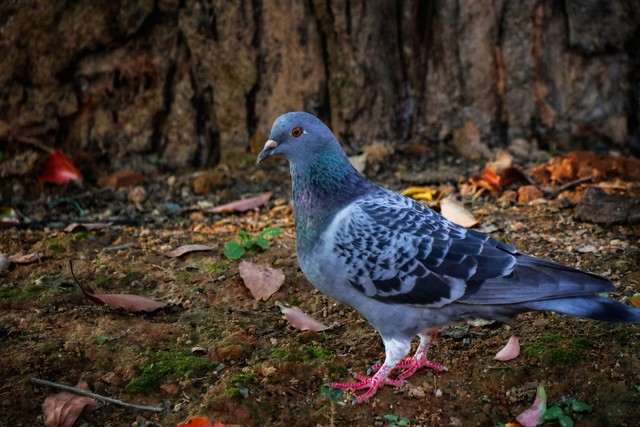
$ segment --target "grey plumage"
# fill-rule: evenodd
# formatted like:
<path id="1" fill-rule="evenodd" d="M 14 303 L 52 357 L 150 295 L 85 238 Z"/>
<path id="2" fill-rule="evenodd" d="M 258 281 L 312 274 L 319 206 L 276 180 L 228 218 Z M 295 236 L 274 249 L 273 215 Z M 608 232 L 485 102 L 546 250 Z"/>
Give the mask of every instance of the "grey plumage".
<path id="1" fill-rule="evenodd" d="M 284 114 L 274 123 L 270 137 L 257 161 L 273 155 L 282 155 L 289 159 L 292 177 L 298 261 L 302 270 L 310 282 L 322 292 L 355 309 L 366 318 L 381 335 L 385 344 L 386 358 L 382 368 L 371 378 L 360 381 L 355 388 L 369 388 L 359 401 L 369 398 L 383 384 L 399 385 L 396 380 L 388 380 L 387 375 L 399 363 L 413 372 L 417 367 L 436 365 L 426 360 L 430 330 L 450 323 L 481 318 L 508 322 L 521 311 L 544 310 L 613 322 L 640 322 L 640 311 L 597 294 L 616 290 L 610 282 L 598 276 L 520 253 L 514 248 L 473 230 L 458 226 L 421 204 L 371 183 L 353 168 L 331 131 L 311 114 L 297 112 Z M 411 339 L 417 335 L 422 338 L 417 355 L 400 363 L 408 352 Z"/>

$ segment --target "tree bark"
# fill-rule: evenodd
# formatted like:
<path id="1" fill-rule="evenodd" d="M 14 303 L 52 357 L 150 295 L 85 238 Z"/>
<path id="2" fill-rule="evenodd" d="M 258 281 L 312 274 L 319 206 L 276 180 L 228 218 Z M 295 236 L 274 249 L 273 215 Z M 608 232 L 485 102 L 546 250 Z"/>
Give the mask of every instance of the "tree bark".
<path id="1" fill-rule="evenodd" d="M 0 144 L 10 152 L 9 142 L 28 137 L 65 150 L 72 156 L 87 154 L 103 158 L 114 168 L 153 155 L 160 156 L 167 168 L 212 166 L 220 161 L 230 162 L 250 151 L 256 151 L 267 138 L 273 119 L 289 110 L 304 110 L 321 116 L 351 151 L 374 142 L 408 141 L 422 143 L 478 138 L 491 146 L 506 146 L 514 138 L 536 139 L 540 144 L 565 149 L 601 145 L 638 152 L 640 136 L 640 42 L 640 13 L 634 0 L 574 0 L 476 1 L 290 0 L 226 2 L 221 0 L 97 1 L 82 0 L 49 2 L 31 1 L 0 2 Z"/>

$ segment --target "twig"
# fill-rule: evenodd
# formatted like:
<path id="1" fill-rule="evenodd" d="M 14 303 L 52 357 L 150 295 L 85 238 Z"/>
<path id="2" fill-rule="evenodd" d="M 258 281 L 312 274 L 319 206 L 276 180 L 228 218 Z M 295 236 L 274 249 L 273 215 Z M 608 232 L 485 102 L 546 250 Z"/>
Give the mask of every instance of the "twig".
<path id="1" fill-rule="evenodd" d="M 32 377 L 30 381 L 36 384 L 49 386 L 85 396 L 91 397 L 101 401 L 118 405 L 129 408 L 138 409 L 146 411 L 162 412 L 165 408 L 132 404 L 108 397 L 104 396 L 85 390 L 53 382 Z"/>

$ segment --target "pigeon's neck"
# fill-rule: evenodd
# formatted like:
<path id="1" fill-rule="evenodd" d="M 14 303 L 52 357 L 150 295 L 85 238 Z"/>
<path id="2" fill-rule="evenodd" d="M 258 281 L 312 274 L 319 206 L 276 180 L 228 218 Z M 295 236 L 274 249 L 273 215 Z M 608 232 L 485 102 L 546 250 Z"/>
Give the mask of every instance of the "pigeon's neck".
<path id="1" fill-rule="evenodd" d="M 317 235 L 339 210 L 352 201 L 371 191 L 376 186 L 367 180 L 355 170 L 343 152 L 337 155 L 314 156 L 313 160 L 302 165 L 291 163 L 292 186 L 296 224 L 296 230 L 298 239 L 304 238 L 315 239 Z"/>

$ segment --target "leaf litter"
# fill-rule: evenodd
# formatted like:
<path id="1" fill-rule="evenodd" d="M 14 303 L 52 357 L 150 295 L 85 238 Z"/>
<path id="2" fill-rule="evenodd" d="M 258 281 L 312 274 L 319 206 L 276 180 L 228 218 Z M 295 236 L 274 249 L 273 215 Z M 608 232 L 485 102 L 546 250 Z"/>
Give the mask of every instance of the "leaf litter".
<path id="1" fill-rule="evenodd" d="M 64 204 L 55 208 L 63 223 L 122 221 L 113 212 L 140 214 L 146 223 L 111 227 L 100 233 L 52 234 L 25 227 L 3 228 L 2 252 L 7 254 L 40 253 L 43 261 L 29 266 L 15 265 L 0 277 L 2 358 L 0 373 L 7 380 L 2 402 L 19 395 L 7 415 L 19 425 L 28 425 L 42 400 L 21 385 L 19 371 L 51 372 L 50 376 L 70 382 L 76 372 L 87 372 L 93 384 L 113 394 L 128 395 L 125 386 L 134 371 L 160 349 L 185 352 L 197 347 L 200 354 L 216 362 L 219 367 L 197 378 L 165 378 L 162 390 L 143 397 L 154 402 L 164 401 L 171 411 L 153 417 L 145 413 L 100 411 L 80 416 L 91 425 L 146 423 L 173 425 L 195 413 L 229 424 L 255 425 L 266 419 L 285 424 L 301 419 L 317 425 L 328 425 L 331 415 L 352 426 L 373 425 L 391 411 L 420 425 L 439 425 L 453 419 L 489 426 L 510 417 L 514 408 L 526 408 L 534 398 L 527 382 L 545 380 L 550 395 L 580 398 L 593 395 L 599 402 L 588 416 L 611 421 L 610 408 L 620 408 L 619 419 L 630 425 L 640 414 L 631 403 L 637 394 L 632 381 L 635 363 L 631 346 L 635 336 L 634 328 L 589 322 L 554 315 L 528 314 L 518 317 L 518 335 L 525 345 L 523 353 L 506 367 L 490 364 L 505 330 L 496 326 L 474 327 L 465 335 L 438 340 L 430 352 L 434 360 L 446 360 L 451 369 L 445 376 L 422 372 L 410 382 L 428 391 L 422 399 L 411 398 L 408 391 L 383 389 L 369 412 L 355 415 L 351 406 L 330 405 L 319 389 L 323 383 L 345 379 L 345 367 L 366 367 L 383 357 L 379 338 L 358 314 L 313 290 L 297 268 L 285 168 L 280 175 L 270 172 L 253 186 L 234 188 L 235 194 L 256 194 L 267 188 L 284 200 L 277 211 L 267 205 L 236 215 L 191 217 L 184 209 L 162 210 L 162 215 L 136 210 L 123 193 L 101 205 L 99 197 L 84 205 L 87 217 L 76 219 L 77 211 Z M 463 195 L 464 207 L 493 226 L 492 233 L 522 250 L 607 275 L 619 286 L 616 298 L 630 299 L 639 290 L 635 264 L 638 255 L 637 230 L 623 223 L 610 229 L 576 221 L 570 207 L 544 188 L 546 204 L 526 205 L 516 199 L 502 202 L 485 192 L 477 198 Z M 251 262 L 283 270 L 288 278 L 277 295 L 291 306 L 302 305 L 326 324 L 340 325 L 320 334 L 308 331 L 294 332 L 284 321 L 276 321 L 270 304 L 250 297 L 237 274 L 236 265 L 214 250 L 197 255 L 197 268 L 186 267 L 163 254 L 197 238 L 214 247 L 235 238 L 242 229 L 251 237 L 276 224 L 285 231 L 275 246 L 251 253 Z M 58 265 L 77 258 L 92 261 L 97 274 L 91 285 L 112 289 L 123 287 L 133 295 L 143 289 L 166 300 L 179 300 L 186 310 L 177 315 L 163 311 L 153 318 L 128 316 L 122 311 L 90 311 L 66 283 Z M 586 358 L 568 365 L 550 365 L 543 353 L 537 356 L 527 351 L 533 341 L 555 338 L 587 338 L 598 351 L 597 361 Z M 167 186 L 168 179 L 150 179 L 144 183 L 150 199 L 143 207 L 163 206 L 186 182 L 178 176 L 175 185 Z M 231 378 L 238 375 L 255 375 L 246 398 L 235 394 Z M 330 349 L 334 356 L 316 362 L 301 346 Z M 613 180 L 603 189 L 623 195 L 628 191 Z M 34 211 L 17 205 L 25 224 L 33 220 Z M 384 165 L 380 181 L 394 183 L 389 166 Z M 460 177 L 474 175 L 454 170 L 449 182 L 465 182 Z M 60 198 L 73 188 L 46 186 Z M 567 187 L 567 192 L 582 192 L 590 182 Z M 599 250 L 580 254 L 576 249 L 589 244 Z M 211 207 L 223 199 L 214 192 L 208 198 Z M 599 348 L 616 348 L 615 352 L 600 352 Z M 101 251 L 106 247 L 128 251 Z M 188 198 L 178 203 L 197 204 Z M 112 196 L 111 190 L 98 195 Z"/>

